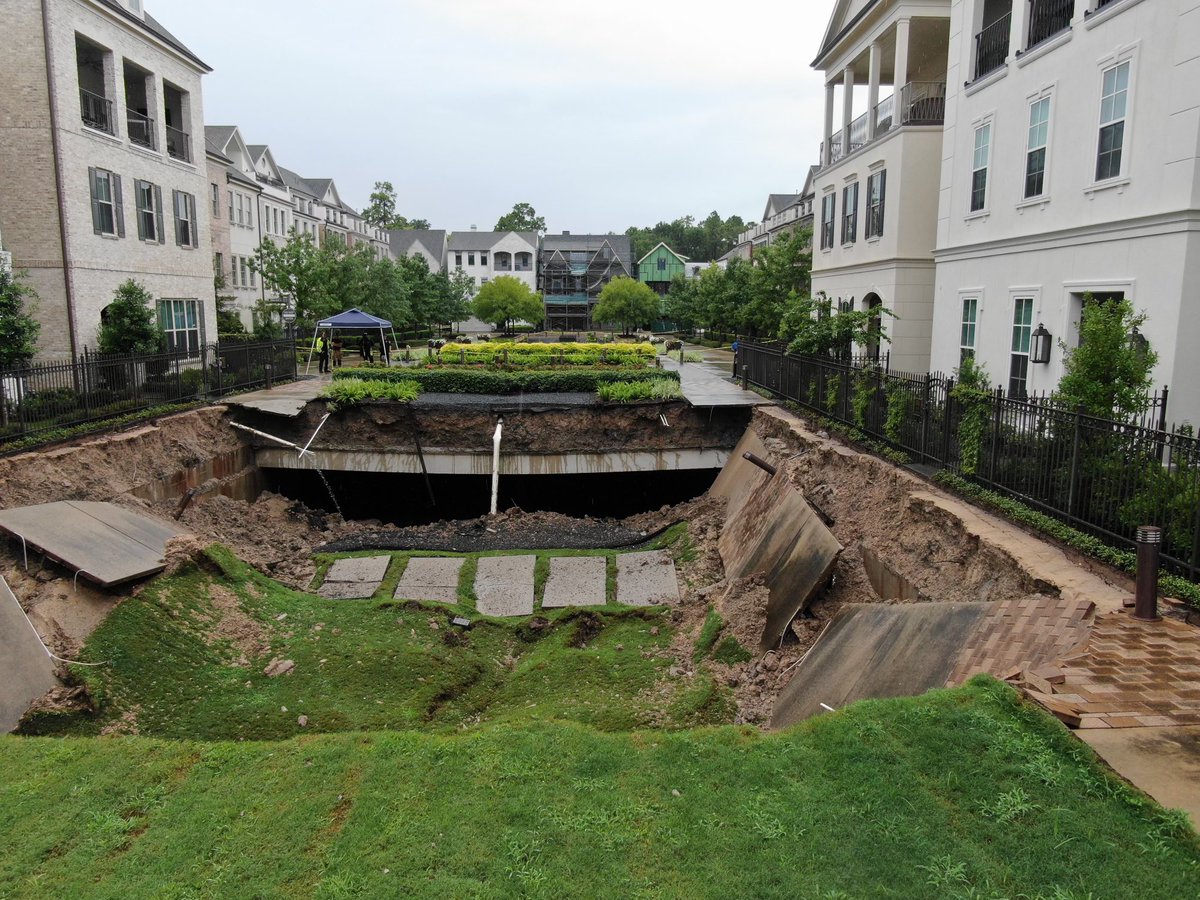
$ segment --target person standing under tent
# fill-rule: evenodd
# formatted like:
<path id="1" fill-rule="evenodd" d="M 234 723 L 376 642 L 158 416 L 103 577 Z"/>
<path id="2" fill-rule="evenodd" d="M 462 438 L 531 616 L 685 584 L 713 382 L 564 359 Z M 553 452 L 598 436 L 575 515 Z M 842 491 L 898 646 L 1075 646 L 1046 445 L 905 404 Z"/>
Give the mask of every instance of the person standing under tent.
<path id="1" fill-rule="evenodd" d="M 343 355 L 343 341 L 340 334 L 335 333 L 331 343 L 333 367 L 341 368 Z"/>
<path id="2" fill-rule="evenodd" d="M 373 362 L 373 358 L 372 354 L 373 348 L 373 342 L 369 332 L 364 332 L 360 342 L 360 351 L 363 361 L 368 364 Z"/>
<path id="3" fill-rule="evenodd" d="M 319 373 L 329 373 L 330 369 L 329 358 L 329 341 L 327 335 L 322 334 L 317 337 L 317 348 L 319 363 Z"/>

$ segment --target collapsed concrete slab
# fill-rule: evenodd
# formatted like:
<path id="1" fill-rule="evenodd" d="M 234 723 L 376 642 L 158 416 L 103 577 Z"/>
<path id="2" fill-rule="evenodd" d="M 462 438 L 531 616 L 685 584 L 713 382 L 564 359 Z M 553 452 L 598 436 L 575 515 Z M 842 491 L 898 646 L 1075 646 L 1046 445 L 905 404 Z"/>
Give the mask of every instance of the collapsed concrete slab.
<path id="1" fill-rule="evenodd" d="M 766 622 L 759 646 L 764 651 L 777 644 L 794 618 L 828 582 L 842 546 L 800 492 L 787 479 L 782 471 L 773 475 L 742 457 L 747 451 L 761 458 L 769 455 L 758 436 L 748 431 L 714 485 L 713 492 L 730 500 L 718 548 L 728 577 L 737 579 L 762 574 L 770 593 Z"/>
<path id="2" fill-rule="evenodd" d="M 792 679 L 778 697 L 771 720 L 771 728 L 784 728 L 831 708 L 838 709 L 857 700 L 916 695 L 945 686 L 964 647 L 988 612 L 988 604 L 921 603 L 892 605 L 860 604 L 843 606 L 800 665 Z"/>
<path id="3" fill-rule="evenodd" d="M 165 545 L 169 539 L 185 533 L 184 529 L 164 521 L 140 514 L 110 503 L 77 501 L 61 501 L 53 503 L 22 507 L 0 511 L 0 530 L 19 538 L 26 544 L 69 569 L 105 587 L 121 584 L 157 573 L 165 568 Z"/>
<path id="4" fill-rule="evenodd" d="M 14 730 L 32 702 L 60 684 L 54 674 L 55 665 L 46 652 L 32 626 L 27 619 L 7 583 L 0 576 L 0 734 Z"/>

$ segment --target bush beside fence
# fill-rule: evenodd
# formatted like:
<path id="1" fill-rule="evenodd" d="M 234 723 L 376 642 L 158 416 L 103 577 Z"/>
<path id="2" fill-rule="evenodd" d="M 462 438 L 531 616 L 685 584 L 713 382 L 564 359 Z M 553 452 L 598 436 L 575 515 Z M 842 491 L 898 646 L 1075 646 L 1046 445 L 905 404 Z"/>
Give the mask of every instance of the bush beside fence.
<path id="1" fill-rule="evenodd" d="M 1134 547 L 1138 525 L 1163 527 L 1163 565 L 1171 571 L 1200 582 L 1200 443 L 1188 428 L 1168 429 L 1165 424 L 1165 394 L 1152 397 L 1142 422 L 1131 424 L 1062 409 L 1046 398 L 1017 399 L 996 392 L 965 390 L 950 377 L 934 373 L 918 375 L 890 371 L 886 364 L 863 359 L 847 360 L 788 354 L 780 346 L 740 342 L 737 370 L 749 383 L 851 427 L 908 454 L 914 462 L 943 467 L 1119 546 Z"/>

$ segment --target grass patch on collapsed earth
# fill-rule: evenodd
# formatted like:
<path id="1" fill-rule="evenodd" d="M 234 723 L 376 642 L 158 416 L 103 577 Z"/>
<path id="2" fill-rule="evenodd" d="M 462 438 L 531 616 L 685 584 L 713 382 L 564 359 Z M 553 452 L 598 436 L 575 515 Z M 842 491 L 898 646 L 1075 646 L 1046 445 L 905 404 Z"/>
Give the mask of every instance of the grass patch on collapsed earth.
<path id="1" fill-rule="evenodd" d="M 453 897 L 548 896 L 713 897 L 1195 897 L 1200 890 L 1196 838 L 1178 814 L 1165 812 L 1106 772 L 1086 746 L 1004 684 L 982 676 L 962 688 L 911 698 L 864 702 L 774 735 L 735 727 L 672 732 L 610 733 L 563 721 L 503 723 L 461 734 L 396 733 L 312 735 L 271 743 L 170 741 L 143 738 L 0 738 L 0 894 L 6 897 L 393 896 Z"/>
<path id="2" fill-rule="evenodd" d="M 87 686 L 97 708 L 95 714 L 43 714 L 28 720 L 23 731 L 32 734 L 92 734 L 134 719 L 139 734 L 182 739 L 235 740 L 277 739 L 314 731 L 451 730 L 488 723 L 566 719 L 609 731 L 654 726 L 678 728 L 732 721 L 732 694 L 705 675 L 692 679 L 669 675 L 671 630 L 664 609 L 631 609 L 615 606 L 535 611 L 535 617 L 492 620 L 475 615 L 469 590 L 460 582 L 460 605 L 420 604 L 390 600 L 402 566 L 416 553 L 395 553 L 385 582 L 372 601 L 331 601 L 284 587 L 246 565 L 225 549 L 214 545 L 200 560 L 124 601 L 92 635 L 79 658 L 108 665 L 72 670 Z M 214 637 L 227 631 L 231 622 L 256 639 L 255 652 L 247 653 L 245 643 Z M 216 618 L 214 596 L 236 597 L 234 617 Z M 263 670 L 274 659 L 294 661 L 292 673 L 269 677 Z M 474 620 L 469 632 L 450 625 L 455 614 Z M 538 551 L 540 556 L 587 555 L 581 551 Z M 697 699 L 689 694 L 700 684 L 714 696 Z"/>

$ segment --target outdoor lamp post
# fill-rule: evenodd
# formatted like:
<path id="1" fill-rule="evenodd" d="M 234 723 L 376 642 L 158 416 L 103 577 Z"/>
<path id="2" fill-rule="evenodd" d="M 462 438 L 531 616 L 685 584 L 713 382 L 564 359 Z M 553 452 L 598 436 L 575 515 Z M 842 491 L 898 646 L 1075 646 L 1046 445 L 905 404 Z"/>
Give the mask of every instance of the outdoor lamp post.
<path id="1" fill-rule="evenodd" d="M 1052 336 L 1041 322 L 1031 335 L 1030 362 L 1044 364 L 1049 363 L 1050 359 L 1052 343 Z"/>

